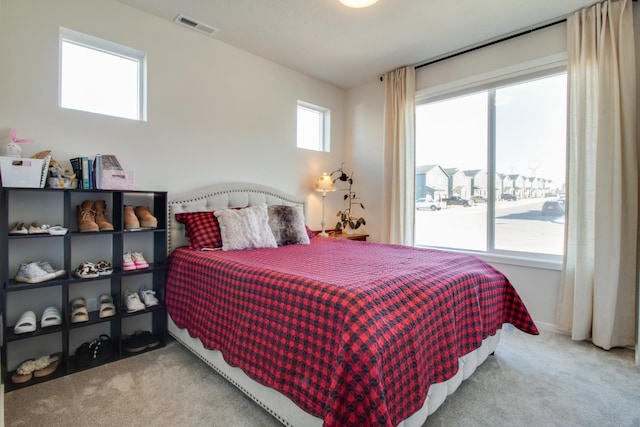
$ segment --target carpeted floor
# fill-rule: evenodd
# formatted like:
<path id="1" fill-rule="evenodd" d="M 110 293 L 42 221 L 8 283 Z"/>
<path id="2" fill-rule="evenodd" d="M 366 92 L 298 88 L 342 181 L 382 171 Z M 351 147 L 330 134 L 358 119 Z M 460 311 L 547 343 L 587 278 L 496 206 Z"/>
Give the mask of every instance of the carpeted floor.
<path id="1" fill-rule="evenodd" d="M 634 366 L 634 356 L 632 350 L 618 349 L 607 352 L 583 342 L 577 343 L 562 335 L 544 332 L 539 336 L 531 336 L 507 327 L 496 351 L 427 421 L 425 426 L 545 426 L 619 426 L 640 427 L 640 367 Z M 45 426 L 49 427 L 74 425 L 107 426 L 280 426 L 276 420 L 177 343 L 172 342 L 165 348 L 58 379 L 7 393 L 5 397 L 5 426 Z"/>

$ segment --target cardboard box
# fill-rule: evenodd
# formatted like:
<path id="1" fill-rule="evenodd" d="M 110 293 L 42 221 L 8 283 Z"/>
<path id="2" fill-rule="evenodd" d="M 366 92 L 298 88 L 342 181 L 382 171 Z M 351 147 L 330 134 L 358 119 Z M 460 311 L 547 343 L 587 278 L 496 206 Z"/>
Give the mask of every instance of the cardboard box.
<path id="1" fill-rule="evenodd" d="M 135 183 L 133 171 L 115 170 L 102 170 L 102 180 L 101 185 L 99 188 L 103 189 L 114 190 L 135 190 Z"/>
<path id="2" fill-rule="evenodd" d="M 0 174 L 3 187 L 34 188 L 43 188 L 48 175 L 48 169 L 50 157 L 43 159 L 22 158 L 12 157 L 0 157 Z"/>

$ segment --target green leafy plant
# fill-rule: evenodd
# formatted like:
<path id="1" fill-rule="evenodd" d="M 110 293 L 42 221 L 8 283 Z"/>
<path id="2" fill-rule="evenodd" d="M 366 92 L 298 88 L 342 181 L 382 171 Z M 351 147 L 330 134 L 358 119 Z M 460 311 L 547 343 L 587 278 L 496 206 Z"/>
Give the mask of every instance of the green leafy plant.
<path id="1" fill-rule="evenodd" d="M 353 215 L 353 208 L 358 206 L 363 210 L 365 209 L 364 205 L 359 200 L 356 193 L 353 190 L 353 172 L 348 176 L 344 171 L 344 164 L 341 164 L 340 168 L 330 174 L 334 181 L 334 186 L 338 180 L 339 181 L 346 183 L 347 187 L 343 189 L 347 192 L 344 196 L 344 200 L 347 201 L 347 208 L 343 210 L 338 211 L 336 216 L 340 218 L 339 219 L 335 227 L 336 232 L 341 232 L 342 230 L 347 228 L 347 224 L 353 230 L 358 229 L 361 225 L 366 225 L 366 221 L 364 218 Z"/>

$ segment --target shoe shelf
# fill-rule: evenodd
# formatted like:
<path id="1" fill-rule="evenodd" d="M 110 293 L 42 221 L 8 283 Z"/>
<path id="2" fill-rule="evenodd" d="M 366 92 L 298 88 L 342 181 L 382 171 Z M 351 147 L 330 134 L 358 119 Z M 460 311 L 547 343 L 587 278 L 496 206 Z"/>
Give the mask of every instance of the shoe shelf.
<path id="1" fill-rule="evenodd" d="M 161 191 L 0 188 L 0 276 L 2 287 L 0 306 L 2 326 L 0 332 L 2 380 L 5 392 L 28 386 L 163 347 L 167 342 L 166 324 L 167 318 L 164 304 L 167 255 L 167 193 Z M 49 373 L 53 365 L 28 379 L 24 374 L 25 361 L 59 353 L 63 354 L 56 369 Z M 54 306 L 59 312 L 61 323 L 42 327 L 41 322 L 44 310 Z M 149 294 L 157 298 L 157 305 L 137 307 L 136 311 L 129 312 L 127 306 L 133 298 L 141 297 L 143 293 L 150 305 Z M 78 277 L 76 271 L 82 263 L 97 264 L 100 270 L 81 270 L 103 274 L 96 277 Z M 17 333 L 14 329 L 27 311 L 36 313 L 35 326 L 27 321 L 26 332 Z M 28 229 L 37 232 L 37 227 L 47 230 L 44 224 L 69 230 L 64 234 L 53 234 L 60 228 L 39 234 L 16 234 Z M 70 305 L 79 298 L 83 298 L 87 314 Z M 135 270 L 126 261 L 126 254 L 135 254 Z M 96 354 L 95 358 L 87 360 L 87 354 Z M 109 308 L 102 305 L 110 302 L 114 305 Z"/>

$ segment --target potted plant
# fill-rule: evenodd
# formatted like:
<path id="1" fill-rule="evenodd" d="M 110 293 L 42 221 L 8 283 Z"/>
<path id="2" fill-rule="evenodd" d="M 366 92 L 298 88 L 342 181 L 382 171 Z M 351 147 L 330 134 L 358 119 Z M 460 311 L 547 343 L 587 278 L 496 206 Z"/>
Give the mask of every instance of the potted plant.
<path id="1" fill-rule="evenodd" d="M 337 180 L 347 184 L 346 193 L 343 200 L 347 201 L 347 208 L 343 210 L 338 211 L 336 216 L 340 218 L 339 219 L 335 227 L 335 231 L 339 233 L 346 229 L 348 233 L 351 234 L 362 225 L 366 225 L 366 220 L 362 217 L 358 217 L 353 214 L 353 207 L 358 206 L 364 210 L 365 208 L 355 193 L 352 188 L 353 184 L 353 172 L 348 176 L 344 171 L 344 164 L 341 164 L 340 168 L 330 174 L 332 177 L 337 176 L 334 179 L 334 186 Z"/>

